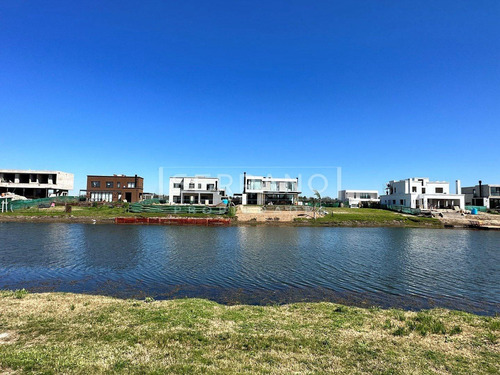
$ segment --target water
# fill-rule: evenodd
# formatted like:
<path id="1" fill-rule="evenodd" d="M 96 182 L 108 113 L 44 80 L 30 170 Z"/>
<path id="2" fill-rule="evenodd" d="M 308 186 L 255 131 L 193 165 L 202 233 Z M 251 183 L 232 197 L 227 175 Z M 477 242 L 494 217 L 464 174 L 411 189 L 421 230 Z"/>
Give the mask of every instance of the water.
<path id="1" fill-rule="evenodd" d="M 486 314 L 500 313 L 500 232 L 460 230 L 442 230 L 391 228 L 230 227 L 134 226 L 70 224 L 0 223 L 0 289 L 26 288 L 32 291 L 60 291 L 94 293 L 123 297 L 142 298 L 146 296 L 157 298 L 202 297 L 225 303 L 244 303 L 259 304 L 325 300 L 360 305 L 411 308 L 445 307 Z"/>

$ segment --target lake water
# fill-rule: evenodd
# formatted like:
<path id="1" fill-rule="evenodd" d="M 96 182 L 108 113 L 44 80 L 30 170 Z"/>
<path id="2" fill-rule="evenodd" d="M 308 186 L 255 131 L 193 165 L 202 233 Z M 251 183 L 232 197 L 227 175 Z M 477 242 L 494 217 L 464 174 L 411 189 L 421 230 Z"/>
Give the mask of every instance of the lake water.
<path id="1" fill-rule="evenodd" d="M 33 291 L 60 291 L 94 293 L 123 297 L 142 298 L 149 295 L 155 298 L 202 297 L 225 303 L 242 303 L 259 304 L 322 300 L 369 306 L 411 308 L 447 307 L 485 314 L 500 313 L 500 232 L 488 231 L 379 228 L 251 227 L 127 226 L 114 225 L 0 223 L 0 289 L 25 289 Z"/>

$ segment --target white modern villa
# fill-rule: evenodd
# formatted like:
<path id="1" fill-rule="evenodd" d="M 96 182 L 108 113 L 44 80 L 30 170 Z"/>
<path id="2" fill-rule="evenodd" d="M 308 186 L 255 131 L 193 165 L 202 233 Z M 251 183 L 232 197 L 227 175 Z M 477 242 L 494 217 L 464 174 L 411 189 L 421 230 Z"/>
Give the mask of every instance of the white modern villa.
<path id="1" fill-rule="evenodd" d="M 449 182 L 439 181 L 429 181 L 429 178 L 407 178 L 407 179 L 396 181 L 391 181 L 387 184 L 386 191 L 386 195 L 380 196 L 380 204 L 388 206 L 398 206 L 407 208 L 430 209 L 441 209 L 457 207 L 464 210 L 465 204 L 465 198 L 460 189 L 460 181 L 457 179 L 456 186 L 458 194 L 450 194 Z"/>
<path id="2" fill-rule="evenodd" d="M 379 196 L 379 192 L 375 190 L 342 190 L 338 192 L 338 197 L 339 201 L 343 202 L 349 206 L 347 207 L 359 207 L 365 204 L 376 203 L 380 202 Z"/>
<path id="3" fill-rule="evenodd" d="M 56 196 L 67 196 L 69 191 L 73 189 L 74 181 L 74 174 L 58 171 L 28 170 L 0 170 L 0 193 L 13 193 L 31 199 L 44 198 Z"/>
<path id="4" fill-rule="evenodd" d="M 298 178 L 278 178 L 259 176 L 255 176 L 247 175 L 245 171 L 244 175 L 242 201 L 242 205 L 296 205 L 299 193 L 300 195 Z"/>
<path id="5" fill-rule="evenodd" d="M 169 182 L 169 204 L 192 204 L 215 205 L 220 204 L 225 196 L 225 190 L 220 188 L 219 183 L 219 178 L 213 177 L 196 176 L 192 177 L 170 177 Z"/>

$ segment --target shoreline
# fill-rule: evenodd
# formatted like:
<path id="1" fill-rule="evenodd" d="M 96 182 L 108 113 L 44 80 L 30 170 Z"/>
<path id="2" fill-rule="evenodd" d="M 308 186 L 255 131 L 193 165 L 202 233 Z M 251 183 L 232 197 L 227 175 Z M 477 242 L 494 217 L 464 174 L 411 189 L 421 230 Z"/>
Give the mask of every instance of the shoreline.
<path id="1" fill-rule="evenodd" d="M 240 226 L 251 227 L 255 226 L 292 227 L 358 227 L 375 228 L 379 227 L 398 228 L 416 228 L 443 229 L 446 227 L 442 226 L 419 224 L 410 224 L 395 221 L 391 223 L 380 223 L 368 221 L 320 222 L 307 221 L 303 220 L 299 221 L 241 221 L 234 218 L 229 218 L 231 223 L 227 226 Z M 0 223 L 16 222 L 19 223 L 67 223 L 90 224 L 105 224 L 128 225 L 184 225 L 171 223 L 165 224 L 131 223 L 116 223 L 116 220 L 122 217 L 117 217 L 107 218 L 88 216 L 43 216 L 39 215 L 33 216 L 20 215 L 16 216 L 0 216 Z M 125 218 L 146 218 L 176 219 L 183 220 L 188 219 L 191 217 L 170 215 L 172 216 L 147 217 L 138 215 Z M 199 217 L 193 217 L 193 219 L 199 219 Z M 189 224 L 195 226 L 200 226 L 196 224 Z"/>
<path id="2" fill-rule="evenodd" d="M 452 223 L 440 222 L 440 224 L 413 223 L 409 223 L 397 221 L 389 222 L 359 221 L 325 222 L 319 222 L 300 220 L 302 221 L 241 221 L 234 218 L 230 218 L 230 224 L 223 226 L 239 227 L 255 227 L 259 226 L 282 227 L 337 227 L 360 228 L 412 228 L 435 229 L 458 229 L 481 230 L 500 230 L 500 228 L 492 227 L 481 227 L 459 223 Z M 73 216 L 43 216 L 39 215 L 31 216 L 22 215 L 14 216 L 4 216 L 0 215 L 0 223 L 33 223 L 96 224 L 137 225 L 170 225 L 179 226 L 183 225 L 202 226 L 207 225 L 193 224 L 181 224 L 171 223 L 165 224 L 131 223 L 116 223 L 117 217 Z M 138 215 L 139 216 L 130 216 L 126 218 L 150 218 L 173 219 L 185 220 L 191 218 L 184 216 L 174 216 L 147 217 Z M 198 219 L 200 217 L 192 217 Z"/>

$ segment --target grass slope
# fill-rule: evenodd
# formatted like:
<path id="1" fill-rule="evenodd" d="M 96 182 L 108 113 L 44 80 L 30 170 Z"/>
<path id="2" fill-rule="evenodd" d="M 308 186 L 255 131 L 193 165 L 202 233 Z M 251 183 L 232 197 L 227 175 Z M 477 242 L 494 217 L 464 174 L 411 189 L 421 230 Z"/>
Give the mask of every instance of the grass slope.
<path id="1" fill-rule="evenodd" d="M 441 227 L 442 225 L 438 219 L 414 216 L 410 215 L 404 215 L 399 213 L 386 210 L 361 208 L 325 208 L 329 213 L 323 217 L 316 219 L 317 224 L 357 225 L 376 226 L 394 226 L 417 227 Z"/>
<path id="2" fill-rule="evenodd" d="M 498 374 L 500 370 L 500 318 L 482 317 L 456 311 L 434 310 L 415 313 L 397 310 L 364 309 L 328 303 L 303 303 L 278 306 L 226 306 L 200 299 L 153 301 L 122 300 L 98 296 L 53 293 L 49 294 L 28 294 L 23 291 L 0 293 L 0 372 L 61 373 L 95 374 L 104 373 L 177 373 L 196 374 L 271 373 L 282 374 L 301 373 L 376 374 Z"/>

